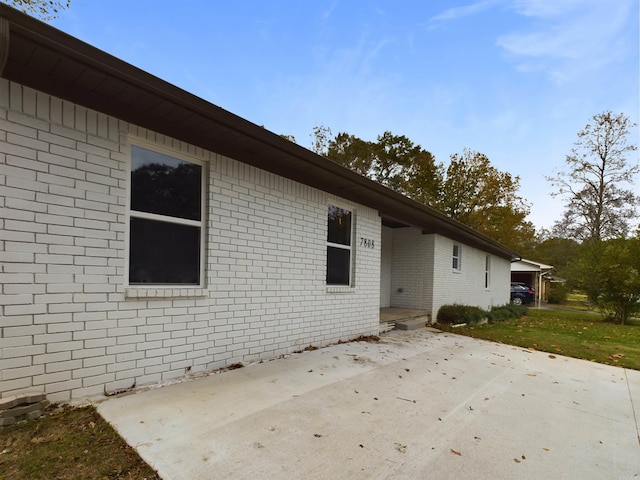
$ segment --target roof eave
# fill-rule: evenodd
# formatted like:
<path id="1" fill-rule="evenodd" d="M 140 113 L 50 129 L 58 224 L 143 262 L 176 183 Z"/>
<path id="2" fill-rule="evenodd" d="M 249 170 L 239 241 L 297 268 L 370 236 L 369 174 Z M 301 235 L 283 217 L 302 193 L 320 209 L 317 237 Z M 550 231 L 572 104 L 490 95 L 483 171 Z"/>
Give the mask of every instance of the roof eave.
<path id="1" fill-rule="evenodd" d="M 240 161 L 378 210 L 380 214 L 421 229 L 426 233 L 437 233 L 506 258 L 518 258 L 517 253 L 431 208 L 414 201 L 290 141 L 96 48 L 8 6 L 0 3 L 0 75 L 7 79 L 66 100 Z"/>

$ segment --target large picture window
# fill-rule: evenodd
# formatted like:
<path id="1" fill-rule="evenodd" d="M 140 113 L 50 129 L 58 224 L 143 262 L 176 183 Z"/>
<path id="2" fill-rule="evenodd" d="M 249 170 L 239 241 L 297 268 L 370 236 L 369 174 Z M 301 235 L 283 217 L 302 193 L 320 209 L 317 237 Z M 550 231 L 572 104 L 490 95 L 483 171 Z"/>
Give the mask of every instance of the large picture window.
<path id="1" fill-rule="evenodd" d="M 351 281 L 352 236 L 352 212 L 335 206 L 328 206 L 328 213 L 327 257 L 327 271 L 326 280 L 328 285 L 340 285 L 349 286 Z"/>
<path id="2" fill-rule="evenodd" d="M 182 285 L 201 285 L 203 280 L 203 166 L 159 152 L 133 145 L 131 150 L 129 266 L 129 284 Z"/>

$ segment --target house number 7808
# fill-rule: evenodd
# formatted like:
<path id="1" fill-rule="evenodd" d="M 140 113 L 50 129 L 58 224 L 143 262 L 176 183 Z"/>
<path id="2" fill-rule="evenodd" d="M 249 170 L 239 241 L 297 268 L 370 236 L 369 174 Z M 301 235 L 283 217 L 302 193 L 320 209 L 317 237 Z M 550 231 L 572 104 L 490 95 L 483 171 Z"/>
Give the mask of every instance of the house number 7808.
<path id="1" fill-rule="evenodd" d="M 371 249 L 375 248 L 375 242 L 373 239 L 369 239 L 361 237 L 360 238 L 360 246 L 362 246 L 366 248 L 371 248 Z"/>

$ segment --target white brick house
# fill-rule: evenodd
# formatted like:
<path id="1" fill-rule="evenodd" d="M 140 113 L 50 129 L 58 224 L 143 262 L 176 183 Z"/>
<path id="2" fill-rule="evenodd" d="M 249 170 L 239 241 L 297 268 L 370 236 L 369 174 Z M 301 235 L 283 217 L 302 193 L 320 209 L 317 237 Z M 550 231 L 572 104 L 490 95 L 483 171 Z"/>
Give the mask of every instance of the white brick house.
<path id="1" fill-rule="evenodd" d="M 51 401 L 63 401 L 161 382 L 238 363 L 264 359 L 306 348 L 378 333 L 380 306 L 424 309 L 434 316 L 441 304 L 458 302 L 488 307 L 509 302 L 509 266 L 516 253 L 424 206 L 380 186 L 266 130 L 210 104 L 26 15 L 0 4 L 0 396 L 36 389 L 44 390 Z"/>

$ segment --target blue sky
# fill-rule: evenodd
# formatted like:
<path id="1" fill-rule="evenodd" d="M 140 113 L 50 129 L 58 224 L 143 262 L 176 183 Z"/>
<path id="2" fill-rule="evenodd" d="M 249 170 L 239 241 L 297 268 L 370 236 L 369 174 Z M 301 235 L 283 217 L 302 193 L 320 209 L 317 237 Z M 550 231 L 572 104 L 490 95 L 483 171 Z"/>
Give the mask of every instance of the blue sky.
<path id="1" fill-rule="evenodd" d="M 322 125 L 370 140 L 387 130 L 407 137 L 431 152 L 446 165 L 450 155 L 467 148 L 484 153 L 497 168 L 521 177 L 521 194 L 531 205 L 530 221 L 537 227 L 549 227 L 562 216 L 562 201 L 550 197 L 550 186 L 544 178 L 562 166 L 578 134 L 594 114 L 607 110 L 626 113 L 637 124 L 639 120 L 638 0 L 318 0 L 311 2 L 296 0 L 194 0 L 182 2 L 159 0 L 71 0 L 71 6 L 52 25 L 219 106 L 279 134 L 293 135 L 299 144 L 310 148 L 312 127 Z M 630 139 L 638 144 L 637 128 Z M 638 181 L 633 189 L 640 194 Z"/>

